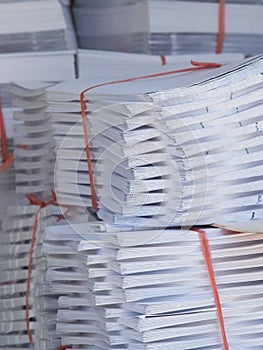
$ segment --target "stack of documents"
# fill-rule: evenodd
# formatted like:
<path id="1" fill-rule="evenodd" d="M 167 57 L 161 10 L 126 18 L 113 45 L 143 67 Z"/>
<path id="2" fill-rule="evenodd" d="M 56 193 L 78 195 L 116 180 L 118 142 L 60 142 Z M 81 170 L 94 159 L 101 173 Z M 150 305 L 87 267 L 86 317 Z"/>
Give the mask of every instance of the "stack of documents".
<path id="1" fill-rule="evenodd" d="M 168 229 L 133 232 L 110 232 L 102 225 L 78 225 L 50 227 L 46 230 L 43 248 L 49 262 L 47 274 L 47 279 L 50 283 L 50 293 L 58 297 L 57 333 L 61 335 L 62 343 L 80 349 L 165 349 L 222 349 L 219 322 L 212 291 L 198 233 L 192 231 Z M 209 241 L 218 290 L 221 302 L 227 336 L 230 348 L 239 348 L 243 350 L 258 350 L 262 344 L 261 320 L 263 315 L 260 306 L 262 302 L 261 284 L 263 260 L 259 253 L 262 249 L 262 235 L 249 233 L 243 234 L 225 234 L 218 229 L 207 229 L 207 237 Z M 243 330 L 241 336 L 240 326 Z"/>
<path id="2" fill-rule="evenodd" d="M 198 53 L 215 52 L 218 31 L 219 1 L 207 0 L 192 1 L 172 0 L 149 0 L 150 43 L 149 41 L 151 54 L 190 54 Z M 224 52 L 242 52 L 245 54 L 262 54 L 263 37 L 262 33 L 263 27 L 262 22 L 263 10 L 262 1 L 255 0 L 239 1 L 232 0 L 226 1 L 225 36 Z"/>
<path id="3" fill-rule="evenodd" d="M 15 149 L 16 189 L 17 194 L 20 200 L 26 200 L 27 204 L 26 196 L 33 193 L 44 199 L 49 197 L 53 186 L 54 160 L 55 162 L 54 148 L 51 123 L 46 112 L 46 104 L 44 100 L 44 89 L 52 84 L 47 83 L 31 82 L 17 84 L 13 83 L 11 89 L 14 97 L 13 104 L 20 110 L 14 111 L 14 118 L 16 122 L 14 126 L 15 132 Z"/>
<path id="4" fill-rule="evenodd" d="M 129 52 L 148 53 L 148 32 L 149 28 L 148 13 L 148 5 L 147 0 L 115 0 L 110 2 L 93 0 L 75 0 L 73 7 L 74 22 L 76 25 L 77 38 L 79 47 L 83 48 Z"/>
<path id="5" fill-rule="evenodd" d="M 71 49 L 75 49 L 75 45 L 72 32 L 72 24 L 70 21 L 70 16 L 65 17 L 63 13 L 68 9 L 62 6 L 58 0 L 29 0 L 25 1 L 8 1 L 0 2 L 0 53 L 43 51 L 49 51 Z"/>
<path id="6" fill-rule="evenodd" d="M 1 324 L 0 325 L 0 348 L 5 350 L 8 349 L 24 349 L 29 347 L 29 338 L 27 333 L 26 312 L 26 297 L 29 259 L 31 242 L 36 214 L 39 206 L 26 206 L 22 207 L 12 206 L 8 208 L 8 212 L 2 224 L 1 233 L 0 266 L 1 270 L 0 293 L 1 298 L 0 305 Z M 31 287 L 33 287 L 37 260 L 40 255 L 40 249 L 42 241 L 42 234 L 45 226 L 50 225 L 49 211 L 46 209 L 41 209 L 38 222 L 38 228 L 36 234 L 36 240 L 30 285 L 30 292 L 28 302 L 28 308 L 30 321 L 29 326 L 30 330 L 34 337 L 35 330 L 37 326 L 34 307 L 35 303 Z"/>
<path id="7" fill-rule="evenodd" d="M 99 204 L 99 217 L 106 222 L 114 225 L 143 227 L 174 226 L 215 223 L 219 220 L 234 221 L 244 221 L 262 218 L 262 175 L 261 166 L 262 152 L 261 107 L 263 59 L 259 56 L 212 70 L 203 70 L 195 72 L 169 75 L 160 77 L 98 87 L 86 93 L 86 108 L 91 154 L 94 161 L 93 172 Z M 93 81 L 76 80 L 58 85 L 47 90 L 48 109 L 57 121 L 57 140 L 59 147 L 58 157 L 61 167 L 57 168 L 56 188 L 61 196 L 67 195 L 88 206 L 90 201 L 90 187 L 84 148 L 83 130 L 80 118 L 79 94 L 86 88 L 93 85 Z"/>
<path id="8" fill-rule="evenodd" d="M 44 269 L 39 274 L 42 283 L 36 283 L 35 294 L 38 298 L 37 313 L 37 320 L 42 313 L 41 330 L 47 336 L 37 345 L 42 349 L 45 342 L 68 344 L 74 343 L 74 334 L 79 333 L 83 336 L 84 333 L 89 333 L 88 337 L 83 344 L 88 345 L 94 344 L 94 336 L 98 333 L 99 329 L 95 327 L 95 323 L 90 327 L 88 322 L 80 322 L 86 318 L 93 320 L 92 316 L 94 312 L 90 315 L 91 307 L 90 295 L 86 261 L 87 261 L 86 255 L 78 252 L 78 245 L 82 238 L 79 234 L 70 228 L 70 225 L 48 227 L 44 235 L 42 251 L 45 257 Z M 95 224 L 91 226 L 85 222 L 86 229 L 90 228 L 96 232 L 100 229 L 100 225 Z M 51 343 L 48 349 L 53 349 Z"/>
<path id="9" fill-rule="evenodd" d="M 70 50 L 62 51 L 38 52 L 2 54 L 0 56 L 0 63 L 2 68 L 0 74 L 0 95 L 3 107 L 12 107 L 12 98 L 10 92 L 10 82 L 14 81 L 18 82 L 25 81 L 47 81 L 58 82 L 63 80 L 75 78 L 76 74 L 75 69 L 75 64 L 74 51 Z"/>

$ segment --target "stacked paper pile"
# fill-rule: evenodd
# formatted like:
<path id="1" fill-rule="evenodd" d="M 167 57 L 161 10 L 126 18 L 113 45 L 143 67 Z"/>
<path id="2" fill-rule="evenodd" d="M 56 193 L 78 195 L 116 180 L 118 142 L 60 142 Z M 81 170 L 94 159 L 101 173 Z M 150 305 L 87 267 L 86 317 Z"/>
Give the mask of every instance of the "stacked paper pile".
<path id="1" fill-rule="evenodd" d="M 14 165 L 8 168 L 5 172 L 0 171 L 0 191 L 1 195 L 0 206 L 0 224 L 6 213 L 6 207 L 9 205 L 13 205 L 16 203 L 15 182 L 15 176 Z M 3 157 L 3 149 L 6 145 L 8 149 L 8 154 L 12 154 L 13 150 L 14 135 L 13 128 L 13 121 L 12 114 L 13 110 L 10 108 L 3 108 L 2 111 L 3 120 L 5 121 L 4 126 L 5 132 L 7 139 L 7 145 L 0 144 L 0 165 L 3 165 L 2 161 Z M 2 125 L 0 125 L 1 130 Z M 1 136 L 0 141 L 2 141 Z"/>
<path id="2" fill-rule="evenodd" d="M 17 54 L 0 54 L 0 62 L 2 69 L 0 73 L 0 94 L 2 102 L 2 106 L 6 108 L 11 108 L 12 104 L 12 95 L 10 91 L 10 83 L 13 81 L 19 82 L 23 81 L 37 81 L 58 82 L 63 80 L 75 78 L 76 72 L 75 73 L 74 55 L 74 51 L 66 50 L 68 51 L 46 52 L 19 53 Z"/>
<path id="3" fill-rule="evenodd" d="M 172 0 L 149 0 L 150 43 L 150 49 L 152 54 L 183 54 L 214 52 L 216 46 L 218 29 L 219 1 L 207 0 L 192 1 Z M 263 26 L 262 22 L 263 10 L 262 1 L 253 0 L 241 1 L 230 0 L 226 2 L 226 20 L 224 52 L 242 52 L 245 54 L 258 54 L 262 53 L 263 38 L 262 34 Z"/>
<path id="4" fill-rule="evenodd" d="M 16 191 L 20 200 L 25 200 L 27 195 L 33 193 L 44 199 L 50 196 L 50 192 L 53 187 L 53 179 L 55 155 L 54 154 L 54 146 L 52 136 L 52 128 L 48 116 L 45 112 L 46 108 L 46 104 L 44 100 L 44 88 L 52 84 L 32 82 L 28 83 L 12 84 L 11 89 L 14 96 L 13 104 L 20 109 L 14 112 L 15 127 L 15 157 L 16 179 Z"/>
<path id="5" fill-rule="evenodd" d="M 61 335 L 62 343 L 77 349 L 193 349 L 222 349 L 218 317 L 204 257 L 197 232 L 170 229 L 133 232 L 99 232 L 103 227 L 80 225 L 49 227 L 45 234 L 43 249 L 47 256 L 48 265 L 47 278 L 51 295 L 58 298 L 57 333 Z M 208 229 L 207 233 L 220 297 L 228 340 L 230 348 L 259 350 L 263 340 L 261 329 L 262 311 L 259 306 L 263 303 L 261 290 L 262 278 L 261 272 L 263 261 L 260 253 L 263 243 L 261 234 L 241 234 L 227 235 L 216 229 Z"/>
<path id="6" fill-rule="evenodd" d="M 35 284 L 34 293 L 37 299 L 37 319 L 41 321 L 41 330 L 45 337 L 38 337 L 38 348 L 43 348 L 45 343 L 50 345 L 46 348 L 52 350 L 55 344 L 57 349 L 58 343 L 69 344 L 69 340 L 63 338 L 63 334 L 69 335 L 71 331 L 75 332 L 78 327 L 81 334 L 86 326 L 86 333 L 89 333 L 89 326 L 80 324 L 81 318 L 74 319 L 74 309 L 88 306 L 89 287 L 88 277 L 86 273 L 86 260 L 84 255 L 78 252 L 78 244 L 81 239 L 80 235 L 71 230 L 69 226 L 62 225 L 49 228 L 45 235 L 43 243 L 42 252 L 45 256 L 45 261 L 42 265 L 42 270 L 38 270 L 38 279 Z M 62 317 L 63 311 L 61 315 L 57 314 L 60 305 L 65 305 L 66 309 L 70 304 L 71 311 L 65 313 L 65 322 L 68 317 L 76 324 L 70 326 L 70 330 L 67 326 L 67 321 L 64 325 L 65 331 L 58 324 L 58 318 Z M 99 229 L 99 225 L 93 225 L 94 230 Z M 84 226 L 89 227 L 86 222 Z M 85 314 L 89 317 L 89 313 Z"/>
<path id="7" fill-rule="evenodd" d="M 68 205 L 91 206 L 90 190 L 87 172 L 87 165 L 84 147 L 83 128 L 80 115 L 79 93 L 87 86 L 87 80 L 89 86 L 110 81 L 166 71 L 179 69 L 189 65 L 189 56 L 173 57 L 167 57 L 167 61 L 165 66 L 161 66 L 161 57 L 135 54 L 109 53 L 105 61 L 105 54 L 101 51 L 82 51 L 79 52 L 79 72 L 82 79 L 74 81 L 70 81 L 59 84 L 47 89 L 46 96 L 48 106 L 47 111 L 52 121 L 54 132 L 54 137 L 56 144 L 56 163 L 55 180 L 56 192 L 60 203 Z M 242 56 L 237 54 L 231 55 L 216 55 L 212 54 L 207 57 L 198 54 L 195 59 L 203 61 L 205 60 L 218 61 L 223 63 L 232 61 Z M 93 158 L 98 160 L 100 157 L 101 146 L 97 146 L 92 153 Z M 108 119 L 109 123 L 105 119 L 106 125 L 110 126 L 111 121 Z M 89 66 L 95 67 L 93 69 L 85 69 Z M 98 119 L 96 127 L 100 128 Z"/>
<path id="8" fill-rule="evenodd" d="M 46 81 L 59 81 L 75 77 L 74 55 L 76 46 L 72 23 L 69 13 L 69 7 L 57 0 L 26 0 L 22 1 L 0 1 L 0 61 L 1 65 L 0 82 L 0 95 L 2 99 L 2 105 L 6 107 L 11 107 L 11 100 L 9 92 L 9 85 L 10 81 L 29 81 L 33 80 Z"/>
<path id="9" fill-rule="evenodd" d="M 27 284 L 31 242 L 36 214 L 39 207 L 35 206 L 30 206 L 18 207 L 14 206 L 8 208 L 8 212 L 1 228 L 1 239 L 0 262 L 1 273 L 0 290 L 1 299 L 0 304 L 0 313 L 1 317 L 0 332 L 0 349 L 24 349 L 29 346 L 29 338 L 27 333 L 26 310 L 26 296 L 28 288 Z M 36 243 L 34 251 L 34 257 L 30 282 L 30 292 L 28 301 L 29 323 L 29 329 L 33 336 L 38 323 L 35 318 L 34 302 L 31 293 L 31 288 L 34 283 L 36 265 L 35 264 L 40 256 L 40 249 L 42 241 L 42 234 L 45 227 L 50 224 L 49 211 L 42 208 L 38 218 L 38 226 L 36 234 Z"/>
<path id="10" fill-rule="evenodd" d="M 72 30 L 72 24 L 69 22 L 70 18 L 69 16 L 66 23 L 61 4 L 58 0 L 29 0 L 25 1 L 8 1 L 0 2 L 0 50 L 1 53 L 21 52 L 44 51 L 62 50 L 75 48 L 75 44 L 72 40 L 72 33 L 70 36 L 68 31 Z"/>
<path id="11" fill-rule="evenodd" d="M 148 16 L 148 4 L 146 0 L 116 0 L 108 2 L 107 1 L 85 0 L 75 0 L 73 8 L 74 21 L 76 25 L 76 30 L 79 48 L 84 48 L 104 50 L 110 50 L 126 52 L 148 53 L 148 29 L 149 25 Z"/>
<path id="12" fill-rule="evenodd" d="M 86 96 L 86 109 L 88 124 L 88 132 L 92 157 L 96 162 L 93 166 L 96 191 L 99 201 L 99 217 L 106 222 L 115 225 L 142 226 L 155 227 L 157 226 L 207 224 L 220 220 L 237 221 L 246 221 L 262 217 L 262 190 L 261 162 L 262 156 L 261 105 L 262 83 L 262 55 L 254 58 L 213 70 L 169 75 L 150 79 L 143 79 L 126 83 L 101 86 L 88 92 Z M 81 122 L 77 122 L 80 114 L 79 95 L 85 88 L 94 85 L 92 81 L 77 80 L 74 84 L 69 82 L 47 90 L 47 97 L 51 110 L 58 106 L 56 117 L 60 118 L 60 122 L 71 119 L 71 124 L 58 126 L 57 133 L 63 133 L 63 137 L 56 139 L 60 142 L 58 158 L 64 169 L 58 168 L 56 185 L 60 196 L 70 195 L 80 202 L 89 205 L 90 197 L 90 187 L 84 152 L 84 140 Z M 68 169 L 73 169 L 71 175 Z"/>

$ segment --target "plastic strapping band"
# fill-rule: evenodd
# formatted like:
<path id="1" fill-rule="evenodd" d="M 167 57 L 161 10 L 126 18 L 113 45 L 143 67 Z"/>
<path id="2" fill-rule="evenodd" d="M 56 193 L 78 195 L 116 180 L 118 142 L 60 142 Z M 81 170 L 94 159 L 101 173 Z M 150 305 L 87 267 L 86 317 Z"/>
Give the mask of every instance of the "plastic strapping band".
<path id="1" fill-rule="evenodd" d="M 0 100 L 0 134 L 1 144 L 2 162 L 4 163 L 8 157 L 8 145 L 7 141 L 5 125 L 4 120 L 2 108 L 2 104 Z"/>
<path id="2" fill-rule="evenodd" d="M 166 57 L 163 55 L 159 56 L 161 57 L 161 63 L 162 65 L 166 65 L 167 63 Z"/>
<path id="3" fill-rule="evenodd" d="M 226 0 L 219 0 L 218 22 L 218 26 L 217 43 L 215 52 L 218 54 L 222 53 L 223 51 L 224 42 L 225 38 L 225 30 L 226 12 Z"/>
<path id="4" fill-rule="evenodd" d="M 206 264 L 213 293 L 215 302 L 216 305 L 218 318 L 219 322 L 224 350 L 229 350 L 229 347 L 226 334 L 222 309 L 219 295 L 216 282 L 210 251 L 209 244 L 208 240 L 206 236 L 206 232 L 200 229 L 192 227 L 190 231 L 194 231 L 198 233 L 202 249 Z"/>
<path id="5" fill-rule="evenodd" d="M 89 179 L 90 183 L 91 191 L 92 206 L 95 213 L 98 209 L 98 202 L 96 193 L 94 176 L 90 150 L 89 145 L 88 129 L 87 124 L 86 113 L 86 109 L 85 94 L 89 91 L 96 88 L 104 86 L 117 84 L 124 83 L 145 79 L 166 76 L 181 73 L 185 73 L 205 69 L 211 69 L 220 67 L 223 64 L 216 63 L 191 61 L 192 67 L 175 70 L 153 74 L 142 76 L 135 77 L 126 79 L 113 81 L 99 84 L 92 86 L 82 91 L 80 95 L 81 112 L 83 128 L 84 139 L 86 156 L 89 175 Z"/>

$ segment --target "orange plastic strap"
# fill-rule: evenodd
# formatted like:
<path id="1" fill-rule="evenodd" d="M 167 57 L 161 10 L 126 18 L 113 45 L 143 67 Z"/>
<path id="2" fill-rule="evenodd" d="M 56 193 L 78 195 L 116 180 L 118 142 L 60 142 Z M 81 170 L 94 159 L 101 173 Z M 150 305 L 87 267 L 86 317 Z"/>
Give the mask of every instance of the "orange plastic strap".
<path id="1" fill-rule="evenodd" d="M 68 349 L 68 346 L 61 345 L 57 350 L 64 350 Z"/>
<path id="2" fill-rule="evenodd" d="M 6 134 L 6 132 L 4 120 L 2 108 L 2 104 L 0 100 L 0 133 L 1 145 L 2 161 L 3 163 L 7 160 L 8 156 L 8 144 Z"/>
<path id="3" fill-rule="evenodd" d="M 191 230 L 196 232 L 199 234 L 199 238 L 201 243 L 202 250 L 205 260 L 208 272 L 211 285 L 213 292 L 214 297 L 217 310 L 217 313 L 220 326 L 221 333 L 224 350 L 229 350 L 229 347 L 228 343 L 225 329 L 224 320 L 221 304 L 218 291 L 213 268 L 212 260 L 210 252 L 209 244 L 208 240 L 206 236 L 206 232 L 200 229 L 196 228 L 191 228 Z"/>
<path id="4" fill-rule="evenodd" d="M 159 56 L 161 57 L 161 63 L 162 65 L 166 65 L 167 63 L 166 57 L 163 55 Z"/>
<path id="5" fill-rule="evenodd" d="M 226 12 L 226 1 L 224 0 L 219 0 L 218 22 L 218 26 L 217 43 L 215 52 L 218 54 L 222 53 L 225 39 L 225 30 Z"/>
<path id="6" fill-rule="evenodd" d="M 91 191 L 92 206 L 95 213 L 98 209 L 98 202 L 96 193 L 94 176 L 90 150 L 89 145 L 88 129 L 87 124 L 86 113 L 86 109 L 85 94 L 89 91 L 96 88 L 104 86 L 117 84 L 124 83 L 145 79 L 166 76 L 181 73 L 185 73 L 198 70 L 207 69 L 219 68 L 223 64 L 216 63 L 191 61 L 192 67 L 175 70 L 153 74 L 142 76 L 135 77 L 126 79 L 113 81 L 99 84 L 92 86 L 82 91 L 80 95 L 81 112 L 82 118 L 84 138 L 86 156 L 89 175 L 89 179 L 90 183 Z"/>

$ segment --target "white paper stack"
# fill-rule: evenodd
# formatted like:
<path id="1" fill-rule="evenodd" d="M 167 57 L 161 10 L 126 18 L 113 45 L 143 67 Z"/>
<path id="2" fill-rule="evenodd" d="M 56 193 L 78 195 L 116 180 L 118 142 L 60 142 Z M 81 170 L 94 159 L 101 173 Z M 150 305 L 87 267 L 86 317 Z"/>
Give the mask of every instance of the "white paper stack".
<path id="1" fill-rule="evenodd" d="M 207 1 L 157 0 L 149 0 L 149 13 L 150 31 L 151 35 L 149 45 L 152 54 L 190 54 L 211 52 L 215 52 L 218 29 L 219 1 Z M 224 52 L 242 52 L 245 54 L 258 54 L 262 53 L 263 38 L 262 34 L 263 28 L 262 18 L 263 14 L 263 5 L 262 1 L 239 1 L 231 0 L 226 2 L 226 20 Z"/>
<path id="2" fill-rule="evenodd" d="M 216 308 L 199 237 L 196 232 L 170 229 L 133 232 L 99 232 L 103 227 L 81 224 L 71 226 L 49 227 L 46 231 L 43 249 L 47 255 L 48 266 L 47 279 L 50 283 L 49 291 L 58 297 L 57 333 L 61 335 L 62 343 L 80 349 L 222 349 L 222 343 Z M 207 236 L 209 241 L 218 290 L 220 296 L 229 348 L 247 350 L 259 350 L 263 342 L 261 329 L 262 315 L 262 257 L 260 253 L 263 243 L 261 235 L 251 233 L 226 235 L 217 229 L 207 229 Z M 75 248 L 78 244 L 78 254 Z"/>
<path id="3" fill-rule="evenodd" d="M 7 214 L 2 224 L 1 231 L 0 267 L 1 271 L 0 292 L 1 297 L 0 306 L 1 321 L 0 328 L 0 349 L 22 349 L 29 348 L 29 338 L 27 333 L 26 318 L 26 298 L 28 271 L 31 241 L 33 234 L 33 228 L 38 206 L 9 206 Z M 40 256 L 40 249 L 42 241 L 42 234 L 44 229 L 50 222 L 49 209 L 41 209 L 38 218 L 38 226 L 36 234 L 36 241 L 34 249 L 34 254 L 31 278 L 30 283 L 29 305 L 30 329 L 35 339 L 35 331 L 37 327 L 37 321 L 35 318 L 34 302 L 31 294 L 34 283 L 36 264 Z"/>
<path id="4" fill-rule="evenodd" d="M 16 181 L 16 191 L 20 201 L 25 201 L 27 195 L 33 193 L 39 196 L 43 199 L 50 197 L 53 186 L 54 160 L 55 162 L 54 148 L 51 123 L 46 112 L 46 104 L 44 98 L 44 89 L 53 84 L 34 82 L 17 84 L 13 83 L 10 87 L 14 97 L 13 105 L 20 109 L 14 112 L 14 118 L 16 122 L 14 127 L 15 131 L 15 149 L 14 153 L 15 157 Z"/>
<path id="5" fill-rule="evenodd" d="M 0 206 L 0 223 L 6 214 L 6 209 L 8 205 L 12 205 L 16 204 L 15 178 L 15 174 L 14 165 L 12 165 L 4 172 L 0 171 L 0 191 L 1 195 Z M 8 108 L 3 108 L 2 111 L 7 139 L 8 149 L 8 153 L 12 155 L 13 149 L 14 138 L 13 125 L 13 118 L 12 114 L 14 109 Z M 0 144 L 0 165 L 2 165 L 2 149 Z"/>
<path id="6" fill-rule="evenodd" d="M 75 45 L 72 34 L 72 24 L 70 21 L 70 16 L 64 17 L 63 11 L 63 7 L 58 0 L 27 0 L 25 1 L 8 1 L 0 2 L 0 52 L 3 53 L 21 52 L 44 51 L 75 49 Z"/>
<path id="7" fill-rule="evenodd" d="M 80 48 L 129 52 L 148 53 L 148 32 L 149 28 L 148 13 L 148 4 L 146 0 L 116 0 L 108 2 L 107 1 L 85 0 L 75 0 L 73 8 L 74 21 L 76 25 L 78 44 Z"/>
<path id="8" fill-rule="evenodd" d="M 92 307 L 90 288 L 90 284 L 87 273 L 86 255 L 78 252 L 78 244 L 83 238 L 79 233 L 72 230 L 70 225 L 63 225 L 50 227 L 46 230 L 42 250 L 45 257 L 42 266 L 42 270 L 38 270 L 38 278 L 35 284 L 34 294 L 38 301 L 37 315 L 37 319 L 41 321 L 41 328 L 42 332 L 45 336 L 39 337 L 38 349 L 42 349 L 44 345 L 49 343 L 49 350 L 57 349 L 59 344 L 67 344 L 74 343 L 73 335 L 88 333 L 88 338 L 86 337 L 87 344 L 92 344 L 94 337 L 99 333 L 99 328 L 94 326 L 97 317 L 99 321 L 99 315 L 94 314 L 94 311 L 90 314 Z M 86 222 L 84 226 L 96 232 L 101 230 L 104 225 L 97 223 L 90 225 Z M 84 322 L 86 318 L 90 318 L 90 322 Z M 97 248 L 92 249 L 96 252 Z"/>
<path id="9" fill-rule="evenodd" d="M 88 129 L 92 158 L 97 161 L 93 166 L 96 190 L 99 201 L 99 217 L 106 222 L 114 225 L 144 227 L 193 225 L 213 223 L 220 219 L 231 221 L 246 221 L 262 217 L 261 185 L 262 133 L 261 126 L 262 56 L 253 58 L 213 70 L 170 75 L 161 77 L 99 87 L 86 94 Z M 65 121 L 64 112 L 72 122 L 57 127 L 57 133 L 63 131 L 63 137 L 56 139 L 60 143 L 58 156 L 61 161 L 56 172 L 56 186 L 60 195 L 73 195 L 85 204 L 89 206 L 90 192 L 87 165 L 85 160 L 83 130 L 80 119 L 79 93 L 94 83 L 90 81 L 76 80 L 74 84 L 69 82 L 47 90 L 47 97 L 52 114 L 57 106 L 57 122 Z"/>
<path id="10" fill-rule="evenodd" d="M 14 81 L 18 82 L 25 81 L 47 81 L 58 82 L 63 80 L 75 78 L 75 74 L 74 51 L 70 50 L 65 51 L 38 52 L 22 53 L 0 54 L 0 63 L 2 68 L 0 74 L 0 94 L 2 102 L 2 106 L 9 109 L 12 105 L 12 97 L 10 93 L 10 82 Z"/>
<path id="11" fill-rule="evenodd" d="M 218 322 L 204 261 L 198 237 L 192 232 L 167 231 L 157 233 L 151 232 L 148 236 L 144 233 L 120 235 L 113 244 L 117 248 L 117 252 L 112 249 L 112 270 L 121 274 L 120 284 L 124 290 L 125 306 L 128 310 L 139 313 L 131 317 L 119 321 L 127 327 L 122 333 L 126 338 L 130 349 L 199 349 L 203 347 L 221 349 L 222 343 L 219 334 Z M 261 249 L 262 241 L 261 236 L 252 234 L 227 236 L 215 230 L 207 230 L 218 289 L 222 304 L 226 330 L 230 348 L 250 349 L 259 349 L 263 339 L 259 336 L 262 313 L 258 308 L 261 303 L 261 296 L 259 279 L 262 262 L 258 261 L 257 249 Z M 240 338 L 240 326 L 244 330 Z"/>
<path id="12" fill-rule="evenodd" d="M 43 81 L 59 81 L 75 77 L 75 70 L 74 57 L 76 45 L 73 27 L 69 7 L 64 1 L 54 0 L 39 0 L 9 1 L 5 0 L 0 2 L 0 60 L 1 67 L 0 80 L 0 95 L 2 99 L 2 105 L 5 107 L 10 107 L 9 82 L 14 81 L 36 80 Z"/>
<path id="13" fill-rule="evenodd" d="M 63 83 L 47 89 L 47 94 L 48 113 L 51 118 L 54 130 L 54 136 L 56 143 L 56 159 L 55 182 L 56 190 L 60 203 L 68 205 L 71 204 L 82 206 L 91 206 L 90 190 L 87 169 L 87 164 L 84 149 L 83 128 L 80 115 L 79 93 L 88 86 L 110 81 L 160 72 L 179 69 L 189 65 L 190 58 L 187 56 L 175 57 L 167 57 L 167 61 L 165 66 L 161 66 L 161 62 L 160 57 L 134 54 L 109 53 L 105 62 L 105 54 L 101 51 L 85 51 L 81 50 L 79 53 L 79 72 L 82 79 Z M 240 58 L 241 55 L 216 55 L 212 54 L 207 57 L 203 55 L 197 55 L 195 58 L 202 61 L 230 62 L 235 59 Z M 99 145 L 93 149 L 92 155 L 94 160 L 99 159 L 101 150 L 103 151 L 103 146 Z M 96 120 L 95 132 L 100 129 L 100 122 Z M 105 183 L 103 179 L 101 183 L 96 180 L 98 185 Z M 108 103 L 102 103 L 105 108 Z M 156 158 L 156 156 L 150 157 L 149 159 Z M 94 68 L 88 70 L 88 66 Z M 111 125 L 106 122 L 106 126 Z M 147 123 L 148 119 L 143 122 Z"/>

